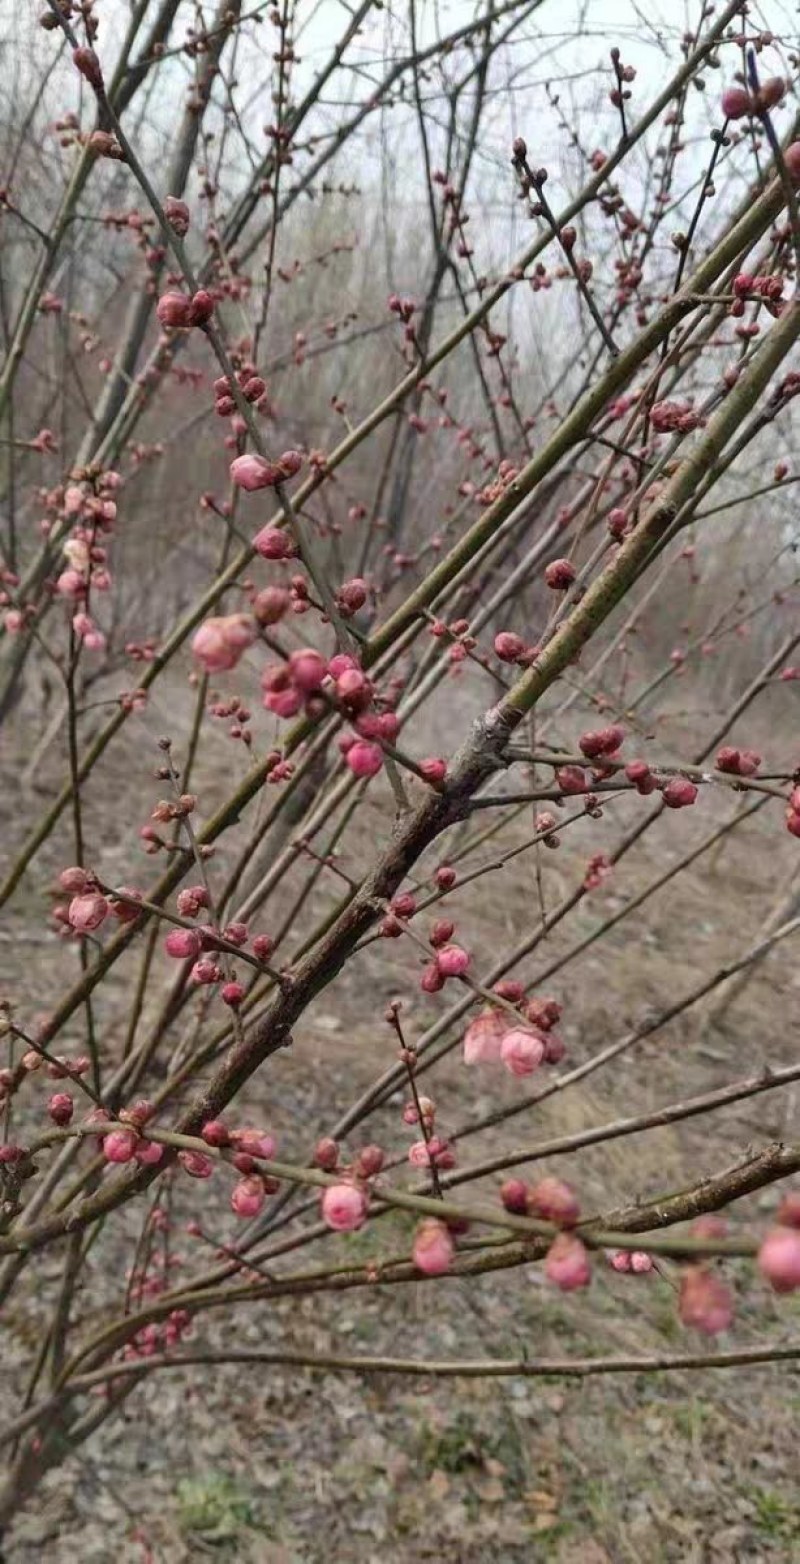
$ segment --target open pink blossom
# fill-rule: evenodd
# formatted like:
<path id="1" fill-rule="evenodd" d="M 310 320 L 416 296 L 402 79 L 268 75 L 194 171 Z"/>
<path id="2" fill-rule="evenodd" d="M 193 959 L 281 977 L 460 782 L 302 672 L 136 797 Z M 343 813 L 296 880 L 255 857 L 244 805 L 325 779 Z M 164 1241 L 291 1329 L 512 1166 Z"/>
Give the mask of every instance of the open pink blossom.
<path id="1" fill-rule="evenodd" d="M 326 1188 L 322 1196 L 321 1211 L 322 1219 L 328 1227 L 336 1231 L 352 1231 L 361 1227 L 366 1217 L 366 1201 L 364 1193 L 353 1184 L 339 1183 Z"/>
<path id="2" fill-rule="evenodd" d="M 502 1039 L 500 1052 L 503 1065 L 515 1076 L 523 1077 L 533 1073 L 541 1064 L 545 1055 L 545 1044 L 542 1038 L 536 1033 L 520 1027 L 512 1027 Z"/>
<path id="3" fill-rule="evenodd" d="M 450 1269 L 454 1254 L 454 1246 L 452 1236 L 446 1225 L 434 1217 L 421 1222 L 415 1234 L 413 1245 L 413 1260 L 417 1269 L 430 1276 L 443 1275 Z"/>

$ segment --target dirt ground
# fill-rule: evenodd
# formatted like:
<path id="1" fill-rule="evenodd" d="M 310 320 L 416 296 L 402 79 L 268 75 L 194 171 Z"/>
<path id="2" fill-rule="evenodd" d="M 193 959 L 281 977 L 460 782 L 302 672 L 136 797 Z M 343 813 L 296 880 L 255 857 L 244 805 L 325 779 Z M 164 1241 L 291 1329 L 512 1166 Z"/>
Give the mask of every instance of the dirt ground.
<path id="1" fill-rule="evenodd" d="M 47 1481 L 6 1539 L 7 1564 L 181 1561 L 210 1556 L 250 1564 L 405 1564 L 428 1559 L 454 1564 L 551 1560 L 558 1564 L 690 1564 L 800 1560 L 800 1491 L 797 1447 L 800 1377 L 789 1364 L 740 1370 L 564 1380 L 436 1381 L 275 1369 L 206 1368 L 192 1378 L 164 1372 L 134 1392 L 122 1413 Z M 599 1265 L 587 1294 L 556 1295 L 533 1266 L 466 1283 L 455 1279 L 346 1294 L 322 1307 L 317 1299 L 200 1322 L 196 1344 L 289 1345 L 302 1350 L 440 1358 L 551 1356 L 692 1350 L 700 1344 L 676 1322 L 674 1272 L 627 1278 Z M 781 823 L 768 809 L 698 863 L 543 986 L 563 1003 L 567 1064 L 578 1064 L 755 941 L 795 868 Z M 709 1032 L 699 1006 L 578 1086 L 464 1147 L 463 1161 L 626 1114 L 642 1112 L 795 1058 L 800 976 L 791 943 L 765 960 L 724 1021 Z M 380 1020 L 387 999 L 402 995 L 416 1031 L 441 1014 L 445 996 L 420 996 L 414 961 L 392 941 L 369 944 L 309 1012 L 293 1041 L 247 1088 L 247 1117 L 278 1132 L 281 1152 L 298 1155 L 392 1058 L 392 1039 Z M 797 1097 L 790 1088 L 699 1118 L 536 1166 L 572 1178 L 588 1211 L 692 1184 L 774 1139 L 797 1137 Z M 168 721 L 178 749 L 186 733 L 185 701 L 162 698 L 114 747 L 88 795 L 97 869 L 111 882 L 147 884 L 151 870 L 134 841 L 147 812 L 133 797 L 156 797 L 154 737 Z M 77 953 L 49 932 L 44 892 L 68 854 L 63 834 L 43 850 L 5 917 L 0 935 L 1 982 L 29 1020 L 48 1007 L 77 967 Z M 709 791 L 697 807 L 652 828 L 603 885 L 516 972 L 536 991 L 537 974 L 712 829 L 737 804 Z M 482 894 L 445 903 L 482 971 L 540 916 L 533 856 L 527 854 L 482 882 Z M 514 1099 L 518 1086 L 511 1078 L 462 1069 L 453 1055 L 425 1080 L 438 1105 L 442 1132 Z M 797 1337 L 800 1296 L 776 1301 L 746 1265 L 730 1267 L 739 1306 L 728 1346 Z M 581 878 L 588 855 L 612 847 L 641 799 L 567 835 L 559 852 L 543 854 L 544 897 L 549 908 Z M 2 1376 L 4 1408 L 14 1408 L 19 1358 L 41 1315 L 33 1270 L 7 1312 Z M 91 1259 L 87 1304 L 93 1314 L 119 1293 L 127 1217 L 109 1226 Z M 409 1247 L 410 1224 L 397 1219 L 341 1240 L 347 1259 Z M 55 743 L 17 795 L 20 818 L 34 819 L 62 773 Z M 99 1014 L 109 1056 L 128 1010 L 131 961 L 125 961 L 108 986 Z M 216 742 L 198 784 L 202 815 L 230 781 L 230 749 Z M 353 1143 L 374 1138 L 395 1154 L 407 1145 L 396 1098 Z M 233 1233 L 224 1186 L 203 1185 L 205 1228 L 223 1241 Z M 391 814 L 380 783 L 372 790 L 368 839 L 385 835 Z M 776 1202 L 771 1192 L 737 1207 L 733 1222 L 763 1221 Z M 25 764 L 20 717 L 4 768 L 9 788 Z M 190 1214 L 197 1187 L 176 1185 L 177 1232 Z M 303 915 L 312 920 L 331 899 L 323 881 Z M 359 838 L 343 842 L 341 863 L 358 870 Z M 459 714 L 462 726 L 473 696 L 465 690 Z M 423 880 L 440 858 L 432 854 L 419 869 Z M 283 890 L 262 925 L 284 909 Z M 660 740 L 686 743 L 679 726 Z"/>

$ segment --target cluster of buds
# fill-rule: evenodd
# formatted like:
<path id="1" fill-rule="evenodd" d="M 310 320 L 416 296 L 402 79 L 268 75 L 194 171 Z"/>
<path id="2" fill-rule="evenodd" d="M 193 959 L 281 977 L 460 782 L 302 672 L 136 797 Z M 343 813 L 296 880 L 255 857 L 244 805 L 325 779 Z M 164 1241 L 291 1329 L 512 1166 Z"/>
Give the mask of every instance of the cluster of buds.
<path id="1" fill-rule="evenodd" d="M 561 1016 L 561 1006 L 554 999 L 537 997 L 526 999 L 522 985 L 512 980 L 503 980 L 495 985 L 495 993 L 506 1002 L 503 1007 L 488 1005 L 467 1027 L 463 1040 L 463 1058 L 466 1065 L 501 1063 L 513 1076 L 523 1077 L 534 1073 L 541 1065 L 558 1063 L 564 1057 L 565 1049 L 563 1042 L 553 1031 Z M 519 1022 L 515 1021 L 507 1006 L 519 1009 Z"/>
<path id="2" fill-rule="evenodd" d="M 212 318 L 215 306 L 213 297 L 207 289 L 199 289 L 190 297 L 176 291 L 164 293 L 159 299 L 156 308 L 156 315 L 161 325 L 168 329 L 182 329 L 198 327 L 204 327 Z"/>
<path id="3" fill-rule="evenodd" d="M 247 403 L 257 407 L 263 405 L 267 391 L 266 383 L 258 372 L 255 365 L 247 364 L 235 373 L 236 385 L 241 395 Z M 229 417 L 235 413 L 237 406 L 229 376 L 224 375 L 217 378 L 213 384 L 215 403 L 214 411 L 221 417 Z M 247 462 L 248 457 L 239 458 Z M 241 484 L 243 488 L 248 484 Z"/>

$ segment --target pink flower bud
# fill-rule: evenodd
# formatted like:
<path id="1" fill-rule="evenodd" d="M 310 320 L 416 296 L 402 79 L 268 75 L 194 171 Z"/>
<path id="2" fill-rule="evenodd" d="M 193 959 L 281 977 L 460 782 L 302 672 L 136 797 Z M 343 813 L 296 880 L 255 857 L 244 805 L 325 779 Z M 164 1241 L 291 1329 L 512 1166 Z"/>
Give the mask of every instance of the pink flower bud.
<path id="1" fill-rule="evenodd" d="M 783 1225 L 774 1228 L 767 1234 L 759 1250 L 757 1260 L 758 1268 L 777 1293 L 788 1293 L 800 1289 L 800 1230 Z"/>
<path id="2" fill-rule="evenodd" d="M 698 789 L 689 779 L 681 776 L 672 778 L 662 790 L 662 798 L 668 808 L 677 809 L 693 805 L 697 797 Z"/>
<path id="3" fill-rule="evenodd" d="M 547 586 L 554 590 L 566 590 L 575 581 L 577 572 L 574 565 L 566 558 L 553 561 L 545 569 L 545 579 Z"/>
<path id="4" fill-rule="evenodd" d="M 800 184 L 800 142 L 794 142 L 784 151 L 784 164 L 791 179 L 794 184 Z"/>
<path id="5" fill-rule="evenodd" d="M 263 626 L 269 626 L 277 623 L 284 617 L 290 606 L 290 594 L 286 589 L 278 586 L 270 586 L 259 592 L 253 600 L 252 607 L 255 618 Z"/>
<path id="6" fill-rule="evenodd" d="M 184 238 L 190 226 L 190 210 L 185 201 L 169 195 L 164 202 L 164 213 L 170 226 L 179 237 Z"/>
<path id="7" fill-rule="evenodd" d="M 199 1133 L 204 1142 L 211 1147 L 220 1148 L 228 1145 L 230 1138 L 228 1128 L 222 1120 L 208 1120 Z"/>
<path id="8" fill-rule="evenodd" d="M 370 1144 L 360 1149 L 355 1162 L 355 1170 L 359 1176 L 365 1178 L 376 1177 L 382 1170 L 385 1160 L 385 1153 L 380 1146 Z"/>
<path id="9" fill-rule="evenodd" d="M 134 1155 L 137 1162 L 146 1166 L 158 1165 L 163 1159 L 165 1149 L 162 1144 L 144 1139 L 140 1139 L 137 1144 Z"/>
<path id="10" fill-rule="evenodd" d="M 202 944 L 200 932 L 193 929 L 173 928 L 165 938 L 164 947 L 167 954 L 176 959 L 196 958 L 200 952 Z"/>
<path id="11" fill-rule="evenodd" d="M 545 1275 L 563 1291 L 570 1291 L 585 1287 L 589 1284 L 591 1273 L 588 1253 L 582 1241 L 572 1234 L 559 1233 L 548 1251 L 545 1262 Z"/>
<path id="12" fill-rule="evenodd" d="M 253 492 L 269 487 L 274 487 L 280 480 L 276 464 L 255 453 L 247 453 L 236 458 L 231 462 L 229 470 L 231 481 L 237 486 L 248 492 Z"/>
<path id="13" fill-rule="evenodd" d="M 230 1202 L 233 1211 L 239 1216 L 245 1218 L 251 1218 L 258 1214 L 264 1205 L 266 1194 L 262 1179 L 257 1176 L 251 1176 L 243 1179 L 235 1185 L 231 1193 Z"/>
<path id="14" fill-rule="evenodd" d="M 503 1065 L 516 1077 L 523 1077 L 533 1073 L 543 1062 L 545 1051 L 545 1045 L 542 1039 L 534 1032 L 514 1027 L 507 1031 L 502 1039 L 500 1052 Z"/>
<path id="15" fill-rule="evenodd" d="M 307 694 L 320 688 L 327 673 L 327 662 L 314 648 L 304 648 L 291 654 L 289 661 L 289 672 L 293 683 L 302 693 Z"/>
<path id="16" fill-rule="evenodd" d="M 260 961 L 264 963 L 268 961 L 274 949 L 274 940 L 268 935 L 264 934 L 260 934 L 255 936 L 252 942 L 253 955 Z"/>
<path id="17" fill-rule="evenodd" d="M 73 896 L 77 896 L 84 892 L 92 883 L 92 877 L 85 869 L 77 866 L 64 869 L 58 876 L 58 883 L 63 890 Z"/>
<path id="18" fill-rule="evenodd" d="M 679 1300 L 679 1314 L 683 1323 L 709 1335 L 717 1334 L 729 1328 L 733 1318 L 733 1299 L 729 1288 L 716 1272 L 701 1265 L 691 1265 L 684 1270 L 681 1280 Z"/>
<path id="19" fill-rule="evenodd" d="M 189 309 L 189 324 L 193 326 L 202 326 L 210 320 L 214 312 L 214 301 L 210 293 L 204 289 L 200 289 L 192 297 Z"/>
<path id="20" fill-rule="evenodd" d="M 245 988 L 239 981 L 229 981 L 222 986 L 221 993 L 221 997 L 224 1003 L 235 1009 L 239 1007 L 245 998 Z"/>
<path id="21" fill-rule="evenodd" d="M 131 1160 L 134 1155 L 138 1139 L 136 1132 L 131 1129 L 118 1129 L 111 1131 L 103 1137 L 102 1149 L 105 1160 L 111 1163 L 125 1163 Z"/>
<path id="22" fill-rule="evenodd" d="M 213 617 L 205 621 L 196 632 L 192 642 L 192 652 L 208 674 L 229 670 L 236 666 L 245 650 L 252 644 L 255 638 L 255 626 L 251 617 L 242 613 L 227 616 Z"/>
<path id="23" fill-rule="evenodd" d="M 753 104 L 749 94 L 744 87 L 734 86 L 724 90 L 721 99 L 721 105 L 722 111 L 726 118 L 736 120 L 744 117 L 752 112 Z"/>
<path id="24" fill-rule="evenodd" d="M 352 1231 L 361 1227 L 366 1217 L 366 1201 L 363 1192 L 353 1184 L 339 1183 L 326 1188 L 322 1196 L 321 1205 L 321 1216 L 327 1226 L 336 1231 Z"/>
<path id="25" fill-rule="evenodd" d="M 466 972 L 470 964 L 471 957 L 463 948 L 455 944 L 444 946 L 436 952 L 435 961 L 441 975 L 445 978 L 461 976 Z"/>
<path id="26" fill-rule="evenodd" d="M 177 898 L 177 910 L 181 917 L 196 917 L 200 910 L 209 906 L 209 895 L 204 885 L 187 887 L 180 891 Z"/>
<path id="27" fill-rule="evenodd" d="M 457 880 L 457 871 L 451 865 L 440 865 L 435 872 L 434 879 L 437 886 L 441 891 L 446 892 L 453 888 Z"/>
<path id="28" fill-rule="evenodd" d="M 646 1252 L 640 1251 L 633 1251 L 630 1256 L 630 1263 L 631 1271 L 635 1274 L 646 1274 L 650 1272 L 654 1269 L 654 1263 L 651 1255 Z"/>
<path id="29" fill-rule="evenodd" d="M 500 1195 L 503 1206 L 507 1211 L 517 1214 L 527 1214 L 528 1187 L 526 1183 L 519 1179 L 509 1179 L 501 1186 Z"/>
<path id="30" fill-rule="evenodd" d="M 432 757 L 421 760 L 419 768 L 424 780 L 433 786 L 438 786 L 444 781 L 447 773 L 447 762 L 442 758 Z"/>
<path id="31" fill-rule="evenodd" d="M 777 1215 L 778 1223 L 794 1229 L 800 1229 L 800 1191 L 787 1191 L 783 1197 Z"/>
<path id="32" fill-rule="evenodd" d="M 487 1008 L 469 1024 L 463 1038 L 463 1061 L 468 1066 L 499 1063 L 501 1058 L 501 1046 L 505 1035 L 510 1029 L 510 1021 L 498 1010 Z"/>
<path id="33" fill-rule="evenodd" d="M 66 1126 L 71 1121 L 74 1110 L 73 1100 L 69 1093 L 63 1092 L 57 1092 L 52 1095 L 48 1103 L 48 1113 L 53 1122 L 60 1127 Z"/>
<path id="34" fill-rule="evenodd" d="M 107 899 L 98 892 L 86 892 L 74 897 L 69 904 L 68 917 L 70 926 L 79 933 L 90 932 L 101 926 L 109 911 Z"/>
<path id="35" fill-rule="evenodd" d="M 555 774 L 555 779 L 562 792 L 569 795 L 579 794 L 588 791 L 588 785 L 585 772 L 580 766 L 569 764 L 556 769 Z"/>
<path id="36" fill-rule="evenodd" d="M 416 1231 L 413 1244 L 413 1260 L 417 1269 L 430 1277 L 444 1274 L 450 1270 L 454 1254 L 454 1246 L 452 1236 L 446 1225 L 434 1217 L 421 1222 Z"/>
<path id="37" fill-rule="evenodd" d="M 176 292 L 167 292 L 159 298 L 156 308 L 157 318 L 162 325 L 174 329 L 189 327 L 192 323 L 191 316 L 191 300 L 183 294 Z"/>
<path id="38" fill-rule="evenodd" d="M 494 652 L 500 660 L 509 663 L 517 662 L 524 654 L 526 649 L 525 644 L 520 636 L 512 632 L 501 631 L 494 638 Z"/>
<path id="39" fill-rule="evenodd" d="M 383 753 L 379 745 L 359 738 L 350 746 L 345 757 L 345 764 L 358 779 L 373 777 L 383 767 Z"/>
<path id="40" fill-rule="evenodd" d="M 192 1150 L 180 1150 L 177 1160 L 186 1173 L 193 1178 L 204 1179 L 210 1178 L 214 1170 L 214 1161 L 203 1153 Z"/>
<path id="41" fill-rule="evenodd" d="M 577 1223 L 580 1213 L 580 1206 L 574 1191 L 566 1182 L 554 1177 L 543 1178 L 530 1189 L 528 1199 L 528 1208 L 533 1215 L 559 1226 L 572 1227 Z"/>
<path id="42" fill-rule="evenodd" d="M 330 1137 L 322 1137 L 317 1144 L 313 1156 L 314 1165 L 325 1171 L 332 1172 L 336 1167 L 338 1162 L 339 1150 L 337 1142 Z"/>
<path id="43" fill-rule="evenodd" d="M 340 612 L 344 618 L 350 618 L 363 607 L 367 599 L 367 588 L 363 578 L 357 577 L 343 583 L 336 593 L 336 601 Z"/>
<path id="44" fill-rule="evenodd" d="M 103 88 L 103 76 L 99 59 L 94 50 L 88 47 L 82 46 L 74 49 L 72 56 L 73 62 L 80 73 L 96 91 Z"/>
<path id="45" fill-rule="evenodd" d="M 287 533 L 276 527 L 266 526 L 252 539 L 252 546 L 261 557 L 272 560 L 280 560 L 293 557 L 295 551 L 291 539 Z M 265 485 L 258 483 L 240 483 L 241 487 L 248 489 L 260 488 Z M 239 460 L 254 460 L 257 458 L 240 458 Z"/>

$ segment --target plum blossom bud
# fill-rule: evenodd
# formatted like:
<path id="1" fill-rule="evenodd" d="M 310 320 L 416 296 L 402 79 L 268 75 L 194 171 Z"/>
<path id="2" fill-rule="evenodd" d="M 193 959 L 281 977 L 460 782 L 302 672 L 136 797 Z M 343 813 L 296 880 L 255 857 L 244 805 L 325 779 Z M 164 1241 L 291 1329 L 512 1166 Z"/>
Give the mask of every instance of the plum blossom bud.
<path id="1" fill-rule="evenodd" d="M 510 663 L 518 661 L 524 654 L 526 649 L 525 644 L 520 636 L 512 632 L 501 631 L 494 638 L 494 652 L 500 660 Z"/>
<path id="2" fill-rule="evenodd" d="M 436 964 L 441 975 L 445 978 L 457 977 L 462 975 L 467 971 L 472 957 L 459 945 L 449 944 L 437 950 L 435 958 Z"/>
<path id="3" fill-rule="evenodd" d="M 373 777 L 383 767 L 383 753 L 379 745 L 362 739 L 355 741 L 349 748 L 345 757 L 345 764 L 358 779 Z"/>
<path id="4" fill-rule="evenodd" d="M 336 1168 L 338 1161 L 339 1149 L 336 1141 L 330 1137 L 322 1137 L 317 1144 L 313 1156 L 313 1164 L 325 1171 L 331 1172 Z"/>
<path id="5" fill-rule="evenodd" d="M 259 624 L 266 626 L 276 624 L 284 617 L 290 606 L 290 594 L 286 589 L 278 586 L 270 586 L 259 592 L 253 600 L 252 607 L 254 615 Z"/>
<path id="6" fill-rule="evenodd" d="M 199 627 L 192 641 L 192 651 L 207 673 L 226 671 L 235 667 L 244 652 L 255 640 L 255 627 L 251 618 L 243 613 L 209 618 Z"/>
<path id="7" fill-rule="evenodd" d="M 74 1110 L 73 1100 L 69 1093 L 59 1092 L 52 1095 L 48 1103 L 48 1113 L 53 1122 L 60 1127 L 68 1125 L 72 1118 Z"/>
<path id="8" fill-rule="evenodd" d="M 73 62 L 80 73 L 94 89 L 99 90 L 103 89 L 103 76 L 99 59 L 94 50 L 88 47 L 82 46 L 74 49 L 72 56 Z"/>
<path id="9" fill-rule="evenodd" d="M 684 1270 L 681 1282 L 679 1300 L 679 1314 L 683 1323 L 709 1335 L 717 1334 L 729 1328 L 733 1318 L 733 1299 L 729 1288 L 716 1272 L 701 1265 L 691 1265 Z"/>
<path id="10" fill-rule="evenodd" d="M 304 648 L 292 653 L 289 659 L 289 673 L 293 683 L 304 695 L 320 688 L 327 673 L 327 663 L 318 651 L 312 648 Z"/>
<path id="11" fill-rule="evenodd" d="M 511 1027 L 502 1039 L 500 1053 L 502 1063 L 510 1073 L 517 1077 L 523 1077 L 533 1073 L 542 1063 L 545 1053 L 545 1042 L 534 1032 L 519 1027 Z"/>
<path id="12" fill-rule="evenodd" d="M 176 329 L 189 327 L 192 323 L 191 315 L 192 301 L 185 295 L 174 291 L 165 293 L 159 298 L 156 308 L 156 314 L 161 325 L 169 328 Z"/>
<path id="13" fill-rule="evenodd" d="M 352 1231 L 361 1227 L 366 1217 L 366 1200 L 363 1192 L 352 1184 L 340 1183 L 327 1187 L 322 1195 L 321 1206 L 321 1216 L 326 1225 L 334 1231 Z"/>
<path id="14" fill-rule="evenodd" d="M 446 1225 L 434 1217 L 421 1222 L 415 1234 L 413 1245 L 413 1258 L 416 1268 L 425 1274 L 431 1276 L 443 1275 L 450 1270 L 454 1254 L 454 1246 L 452 1236 Z"/>
<path id="15" fill-rule="evenodd" d="M 214 311 L 214 301 L 210 293 L 204 289 L 200 289 L 192 297 L 189 309 L 189 325 L 194 326 L 202 326 L 210 320 Z"/>
<path id="16" fill-rule="evenodd" d="M 357 1156 L 355 1166 L 355 1171 L 360 1177 L 368 1178 L 377 1176 L 382 1170 L 385 1159 L 385 1153 L 381 1147 L 371 1144 L 361 1148 Z"/>
<path id="17" fill-rule="evenodd" d="M 697 798 L 698 788 L 686 777 L 673 777 L 662 790 L 662 797 L 665 805 L 670 808 L 677 809 L 693 805 Z"/>
<path id="18" fill-rule="evenodd" d="M 249 492 L 280 485 L 296 474 L 302 466 L 303 460 L 299 453 L 294 451 L 286 451 L 276 460 L 270 460 L 253 452 L 235 458 L 230 465 L 230 476 L 233 483 Z"/>
<path id="19" fill-rule="evenodd" d="M 173 196 L 168 196 L 164 203 L 164 213 L 171 228 L 181 238 L 185 237 L 190 225 L 190 210 L 186 202 Z"/>
<path id="20" fill-rule="evenodd" d="M 769 1282 L 775 1292 L 787 1293 L 800 1289 L 800 1230 L 782 1225 L 771 1230 L 764 1239 L 758 1252 L 757 1265 L 762 1274 Z"/>
<path id="21" fill-rule="evenodd" d="M 501 1058 L 501 1047 L 505 1034 L 511 1028 L 508 1019 L 498 1010 L 487 1008 L 469 1024 L 463 1038 L 463 1061 L 468 1066 L 499 1063 Z"/>
<path id="22" fill-rule="evenodd" d="M 230 1135 L 224 1121 L 216 1119 L 207 1121 L 200 1131 L 201 1137 L 209 1146 L 219 1148 L 229 1145 Z"/>
<path id="23" fill-rule="evenodd" d="M 524 1181 L 519 1179 L 509 1179 L 501 1186 L 500 1195 L 503 1206 L 507 1211 L 517 1214 L 526 1214 L 528 1207 L 528 1187 Z"/>
<path id="24" fill-rule="evenodd" d="M 724 90 L 721 100 L 722 111 L 726 118 L 735 120 L 745 117 L 753 111 L 753 103 L 751 97 L 744 87 L 734 86 Z"/>
<path id="25" fill-rule="evenodd" d="M 263 558 L 274 560 L 279 560 L 293 557 L 295 550 L 291 539 L 287 533 L 276 527 L 266 526 L 260 530 L 252 540 L 252 545 L 255 551 Z M 253 485 L 241 484 L 244 488 L 263 487 L 259 484 Z"/>
<path id="26" fill-rule="evenodd" d="M 177 898 L 177 910 L 181 917 L 196 917 L 201 909 L 206 908 L 209 904 L 209 895 L 204 885 L 187 887 L 180 891 Z"/>
<path id="27" fill-rule="evenodd" d="M 211 1158 L 200 1152 L 192 1150 L 180 1150 L 177 1159 L 183 1169 L 189 1176 L 199 1179 L 205 1179 L 210 1178 L 214 1170 L 214 1163 Z"/>
<path id="28" fill-rule="evenodd" d="M 144 1139 L 139 1139 L 134 1152 L 135 1160 L 139 1163 L 146 1166 L 158 1165 L 163 1159 L 165 1149 L 162 1144 Z"/>
<path id="29" fill-rule="evenodd" d="M 171 957 L 178 959 L 195 959 L 199 954 L 202 947 L 201 934 L 195 929 L 173 928 L 167 935 L 164 944 L 165 952 Z"/>
<path id="30" fill-rule="evenodd" d="M 117 1129 L 109 1132 L 103 1139 L 102 1149 L 105 1160 L 111 1163 L 125 1163 L 131 1160 L 135 1151 L 138 1137 L 135 1131 L 131 1129 Z"/>
<path id="31" fill-rule="evenodd" d="M 530 1189 L 528 1197 L 528 1208 L 531 1213 L 558 1226 L 571 1227 L 577 1223 L 580 1213 L 580 1206 L 574 1191 L 566 1182 L 554 1177 L 549 1177 L 541 1180 Z"/>
<path id="32" fill-rule="evenodd" d="M 92 884 L 92 877 L 82 867 L 74 866 L 62 870 L 58 877 L 58 882 L 62 890 L 72 895 L 77 896 L 87 890 Z"/>
<path id="33" fill-rule="evenodd" d="M 230 1197 L 230 1203 L 233 1210 L 239 1217 L 250 1218 L 258 1214 L 264 1205 L 266 1194 L 263 1180 L 255 1175 L 243 1179 L 235 1185 Z"/>
<path id="34" fill-rule="evenodd" d="M 79 933 L 88 933 L 99 927 L 105 919 L 109 910 L 106 898 L 98 892 L 89 891 L 74 897 L 69 904 L 68 919 L 70 926 Z"/>
<path id="35" fill-rule="evenodd" d="M 569 588 L 576 578 L 577 573 L 574 565 L 568 559 L 564 558 L 552 562 L 547 566 L 544 573 L 547 586 L 554 590 L 565 590 Z"/>
<path id="36" fill-rule="evenodd" d="M 548 1251 L 545 1262 L 545 1275 L 563 1291 L 570 1291 L 585 1287 L 589 1284 L 591 1273 L 588 1253 L 582 1241 L 572 1234 L 560 1233 L 556 1238 Z"/>

